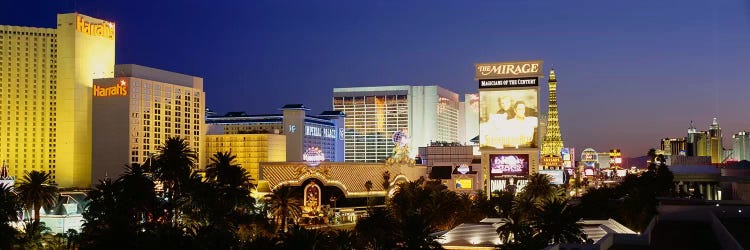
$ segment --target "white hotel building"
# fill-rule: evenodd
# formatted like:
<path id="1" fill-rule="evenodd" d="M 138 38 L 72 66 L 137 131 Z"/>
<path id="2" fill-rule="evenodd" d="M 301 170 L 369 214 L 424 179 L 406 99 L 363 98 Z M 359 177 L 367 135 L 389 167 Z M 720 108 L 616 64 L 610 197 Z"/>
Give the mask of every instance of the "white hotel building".
<path id="1" fill-rule="evenodd" d="M 417 156 L 418 148 L 428 146 L 431 141 L 458 142 L 459 99 L 458 94 L 439 86 L 380 86 L 373 87 L 333 88 L 333 108 L 337 111 L 342 111 L 346 115 L 345 126 L 345 161 L 354 162 L 377 162 L 382 161 L 393 154 L 393 148 L 392 135 L 397 131 L 407 131 L 409 138 L 409 148 L 411 156 Z"/>

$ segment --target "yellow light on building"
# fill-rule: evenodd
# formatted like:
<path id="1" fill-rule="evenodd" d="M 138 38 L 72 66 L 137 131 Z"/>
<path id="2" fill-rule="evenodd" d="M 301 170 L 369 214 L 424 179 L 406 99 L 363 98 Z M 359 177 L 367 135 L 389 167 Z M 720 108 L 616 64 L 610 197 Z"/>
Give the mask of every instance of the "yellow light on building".
<path id="1" fill-rule="evenodd" d="M 258 183 L 259 175 L 259 162 L 286 162 L 286 139 L 285 135 L 271 134 L 221 134 L 219 135 L 206 135 L 206 149 L 205 160 L 206 164 L 210 164 L 210 157 L 217 152 L 230 152 L 236 156 L 236 163 L 240 165 L 247 170 L 253 180 L 254 185 Z"/>
<path id="2" fill-rule="evenodd" d="M 19 177 L 32 170 L 48 172 L 61 187 L 77 187 L 88 188 L 91 184 L 92 137 L 91 133 L 92 115 L 92 80 L 96 78 L 113 77 L 115 50 L 115 24 L 76 13 L 57 15 L 57 29 L 10 26 L 0 26 L 0 101 L 0 120 L 4 122 L 0 127 L 0 158 L 7 161 L 11 175 Z"/>

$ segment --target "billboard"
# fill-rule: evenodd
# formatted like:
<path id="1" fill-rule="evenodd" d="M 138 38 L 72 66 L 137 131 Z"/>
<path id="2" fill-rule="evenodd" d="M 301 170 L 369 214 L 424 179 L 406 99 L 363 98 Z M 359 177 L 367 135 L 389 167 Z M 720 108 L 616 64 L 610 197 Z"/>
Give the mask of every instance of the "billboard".
<path id="1" fill-rule="evenodd" d="M 487 147 L 499 149 L 504 148 L 534 148 L 538 147 L 537 139 L 538 129 L 538 88 L 528 88 L 526 89 L 502 89 L 490 91 L 480 91 L 480 118 L 479 116 L 480 147 Z"/>
<path id="2" fill-rule="evenodd" d="M 475 64 L 475 79 L 492 79 L 511 78 L 534 77 L 542 76 L 542 67 L 543 61 L 538 60 L 536 61 L 501 62 L 481 63 Z"/>
<path id="3" fill-rule="evenodd" d="M 529 172 L 529 154 L 489 154 L 490 170 L 490 177 L 515 176 L 527 176 Z"/>
<path id="4" fill-rule="evenodd" d="M 456 189 L 472 189 L 473 179 L 456 179 L 455 182 Z"/>
<path id="5" fill-rule="evenodd" d="M 564 175 L 563 170 L 538 170 L 539 175 L 540 174 L 544 174 L 548 175 L 551 182 L 551 184 L 555 184 L 557 185 L 564 184 Z"/>

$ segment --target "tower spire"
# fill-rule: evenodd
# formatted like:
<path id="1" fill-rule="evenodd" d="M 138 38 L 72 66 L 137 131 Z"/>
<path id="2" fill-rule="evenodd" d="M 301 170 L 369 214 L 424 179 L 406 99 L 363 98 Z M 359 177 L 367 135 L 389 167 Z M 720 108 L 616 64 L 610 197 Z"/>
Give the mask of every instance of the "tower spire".
<path id="1" fill-rule="evenodd" d="M 556 93 L 557 85 L 556 75 L 554 69 L 551 69 L 549 75 L 549 97 L 548 114 L 547 127 L 542 146 L 541 154 L 543 157 L 547 157 L 551 159 L 557 158 L 558 159 L 547 162 L 548 164 L 554 162 L 559 162 L 559 158 L 564 144 L 560 131 Z"/>

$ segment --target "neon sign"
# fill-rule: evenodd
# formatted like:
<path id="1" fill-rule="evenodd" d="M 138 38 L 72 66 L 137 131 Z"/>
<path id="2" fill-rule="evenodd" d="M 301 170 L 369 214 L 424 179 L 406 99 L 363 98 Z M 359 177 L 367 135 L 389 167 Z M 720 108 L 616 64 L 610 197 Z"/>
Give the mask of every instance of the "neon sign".
<path id="1" fill-rule="evenodd" d="M 115 32 L 114 23 L 109 22 L 105 21 L 101 24 L 97 24 L 86 22 L 82 15 L 76 15 L 76 29 L 78 32 L 93 36 L 97 36 L 105 38 L 112 40 L 114 39 Z"/>
<path id="2" fill-rule="evenodd" d="M 93 87 L 93 95 L 97 97 L 121 96 L 127 96 L 128 93 L 127 88 L 127 81 L 125 80 L 120 80 L 119 84 L 109 87 L 102 87 L 94 84 Z"/>
<path id="3" fill-rule="evenodd" d="M 331 128 L 325 128 L 310 126 L 305 126 L 305 134 L 308 136 L 324 137 L 327 138 L 335 139 L 337 138 L 337 134 L 335 129 Z"/>
<path id="4" fill-rule="evenodd" d="M 303 159 L 307 165 L 313 167 L 318 166 L 321 162 L 325 161 L 325 156 L 321 149 L 317 147 L 311 147 L 307 149 L 303 155 Z"/>
<path id="5" fill-rule="evenodd" d="M 456 171 L 462 174 L 466 174 L 471 171 L 470 170 L 469 166 L 465 164 L 461 164 L 456 170 L 458 170 Z"/>

